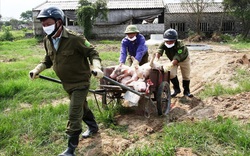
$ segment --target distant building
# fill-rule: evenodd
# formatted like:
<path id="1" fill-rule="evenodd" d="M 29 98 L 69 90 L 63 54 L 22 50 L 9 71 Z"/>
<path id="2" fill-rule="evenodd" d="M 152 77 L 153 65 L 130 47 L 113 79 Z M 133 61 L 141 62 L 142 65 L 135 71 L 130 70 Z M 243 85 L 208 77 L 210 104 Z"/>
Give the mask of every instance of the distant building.
<path id="1" fill-rule="evenodd" d="M 94 25 L 93 29 L 93 33 L 96 38 L 120 38 L 124 36 L 124 30 L 128 24 L 134 24 L 137 26 L 141 33 L 148 37 L 152 34 L 163 34 L 165 30 L 171 27 L 172 28 L 176 29 L 179 33 L 180 38 L 184 38 L 188 36 L 188 32 L 195 31 L 194 23 L 195 15 L 192 11 L 184 9 L 181 3 L 168 3 L 164 4 L 164 0 L 107 0 L 107 6 L 109 10 L 108 15 L 108 21 L 97 19 Z M 214 32 L 219 30 L 220 26 L 222 26 L 222 31 L 226 33 L 232 33 L 230 34 L 238 33 L 241 29 L 241 24 L 232 17 L 228 15 L 224 14 L 223 9 L 222 3 L 215 3 L 204 10 L 201 21 L 200 25 L 201 31 L 208 35 Z M 83 29 L 77 25 L 77 19 L 75 11 L 79 7 L 78 0 L 73 0 L 69 1 L 65 0 L 55 1 L 51 0 L 47 0 L 47 1 L 34 8 L 33 10 L 34 31 L 35 35 L 40 35 L 44 33 L 41 26 L 40 21 L 36 20 L 36 17 L 41 10 L 49 6 L 56 6 L 60 8 L 64 11 L 66 17 L 65 21 L 65 26 L 78 32 L 82 34 Z M 94 0 L 90 1 L 94 3 Z"/>
<path id="2" fill-rule="evenodd" d="M 164 33 L 164 4 L 162 0 L 108 0 L 107 6 L 109 10 L 108 15 L 108 21 L 100 20 L 102 19 L 97 19 L 93 29 L 93 33 L 95 37 L 104 38 L 120 38 L 124 36 L 124 30 L 128 24 L 137 24 L 138 28 L 145 36 L 149 35 L 153 33 Z M 72 1 L 66 1 L 68 0 L 55 1 L 49 0 L 44 3 L 38 6 L 33 9 L 34 29 L 35 35 L 40 35 L 44 33 L 41 26 L 40 21 L 36 20 L 36 17 L 41 10 L 49 6 L 56 6 L 60 8 L 64 11 L 66 17 L 65 22 L 66 27 L 67 27 L 81 33 L 84 31 L 76 23 L 76 15 L 75 10 L 79 7 L 78 0 Z M 158 24 L 154 24 L 153 22 L 155 18 L 159 18 Z M 149 23 L 146 25 L 142 25 L 142 20 L 145 20 Z"/>
<path id="3" fill-rule="evenodd" d="M 235 34 L 240 32 L 242 27 L 240 22 L 238 21 L 233 17 L 229 15 L 224 13 L 223 7 L 222 3 L 217 2 L 219 3 L 211 3 L 208 7 L 203 10 L 201 17 L 202 17 L 200 23 L 199 22 L 199 27 L 202 32 L 208 36 L 209 36 L 214 32 L 219 30 L 220 28 L 223 33 Z M 195 21 L 196 19 L 196 15 L 192 9 L 187 5 L 189 4 L 175 3 L 167 3 L 165 7 L 165 22 L 164 20 L 165 29 L 172 28 L 177 29 L 178 33 L 181 38 L 185 38 L 188 37 L 188 33 L 191 31 L 196 31 L 196 25 Z"/>

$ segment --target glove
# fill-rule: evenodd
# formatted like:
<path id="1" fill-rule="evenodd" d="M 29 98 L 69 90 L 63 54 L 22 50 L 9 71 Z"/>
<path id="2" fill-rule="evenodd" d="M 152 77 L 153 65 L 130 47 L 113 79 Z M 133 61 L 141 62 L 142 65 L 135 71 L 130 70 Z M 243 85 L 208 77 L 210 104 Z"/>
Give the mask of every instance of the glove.
<path id="1" fill-rule="evenodd" d="M 41 72 L 46 69 L 46 65 L 42 63 L 40 64 L 38 64 L 34 69 L 29 72 L 29 76 L 31 80 L 33 80 L 38 77 L 36 76 Z"/>
<path id="2" fill-rule="evenodd" d="M 172 62 L 166 64 L 164 64 L 163 67 L 164 72 L 166 72 L 170 71 L 173 66 Z"/>
<path id="3" fill-rule="evenodd" d="M 139 67 L 139 61 L 135 59 L 134 60 L 132 64 L 132 67 L 137 68 Z"/>
<path id="4" fill-rule="evenodd" d="M 95 77 L 99 79 L 102 78 L 103 78 L 104 74 L 101 69 L 101 64 L 99 60 L 97 59 L 93 59 L 93 67 L 92 71 L 96 73 L 96 75 L 94 75 Z"/>

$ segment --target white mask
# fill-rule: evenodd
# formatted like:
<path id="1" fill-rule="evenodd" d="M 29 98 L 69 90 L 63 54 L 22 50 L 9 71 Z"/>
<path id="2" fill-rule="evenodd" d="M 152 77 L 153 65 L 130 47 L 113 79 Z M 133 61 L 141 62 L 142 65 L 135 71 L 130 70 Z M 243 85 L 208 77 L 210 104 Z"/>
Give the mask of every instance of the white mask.
<path id="1" fill-rule="evenodd" d="M 172 48 L 175 44 L 176 43 L 170 44 L 165 43 L 165 46 L 168 48 Z"/>
<path id="2" fill-rule="evenodd" d="M 129 38 L 127 35 L 127 39 L 131 41 L 132 41 L 136 40 L 136 36 L 132 37 L 134 38 Z"/>
<path id="3" fill-rule="evenodd" d="M 55 24 L 49 26 L 43 27 L 44 32 L 48 35 L 52 34 L 52 33 L 55 29 Z"/>

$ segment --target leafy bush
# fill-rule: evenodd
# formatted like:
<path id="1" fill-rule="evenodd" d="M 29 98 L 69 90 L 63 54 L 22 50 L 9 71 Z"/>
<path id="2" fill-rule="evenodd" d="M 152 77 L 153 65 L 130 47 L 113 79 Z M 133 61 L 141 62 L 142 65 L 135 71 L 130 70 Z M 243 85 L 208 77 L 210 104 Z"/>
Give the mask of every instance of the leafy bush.
<path id="1" fill-rule="evenodd" d="M 225 33 L 227 34 L 222 34 L 221 36 L 222 40 L 228 42 L 228 41 L 232 41 L 233 38 L 232 35 Z"/>
<path id="2" fill-rule="evenodd" d="M 3 41 L 13 41 L 14 40 L 14 36 L 13 35 L 10 31 L 12 30 L 12 27 L 10 26 L 4 26 L 3 24 L 2 29 L 4 32 L 2 36 L 0 36 L 0 40 Z"/>

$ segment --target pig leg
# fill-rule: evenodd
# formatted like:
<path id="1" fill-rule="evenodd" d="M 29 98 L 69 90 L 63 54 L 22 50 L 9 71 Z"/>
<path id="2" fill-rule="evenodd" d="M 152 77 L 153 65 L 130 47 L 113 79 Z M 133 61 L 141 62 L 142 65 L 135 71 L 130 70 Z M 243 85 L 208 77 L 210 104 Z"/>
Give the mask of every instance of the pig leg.
<path id="1" fill-rule="evenodd" d="M 127 76 L 125 77 L 120 80 L 120 82 L 121 84 L 126 85 L 127 85 L 127 81 L 131 79 L 131 76 Z"/>

